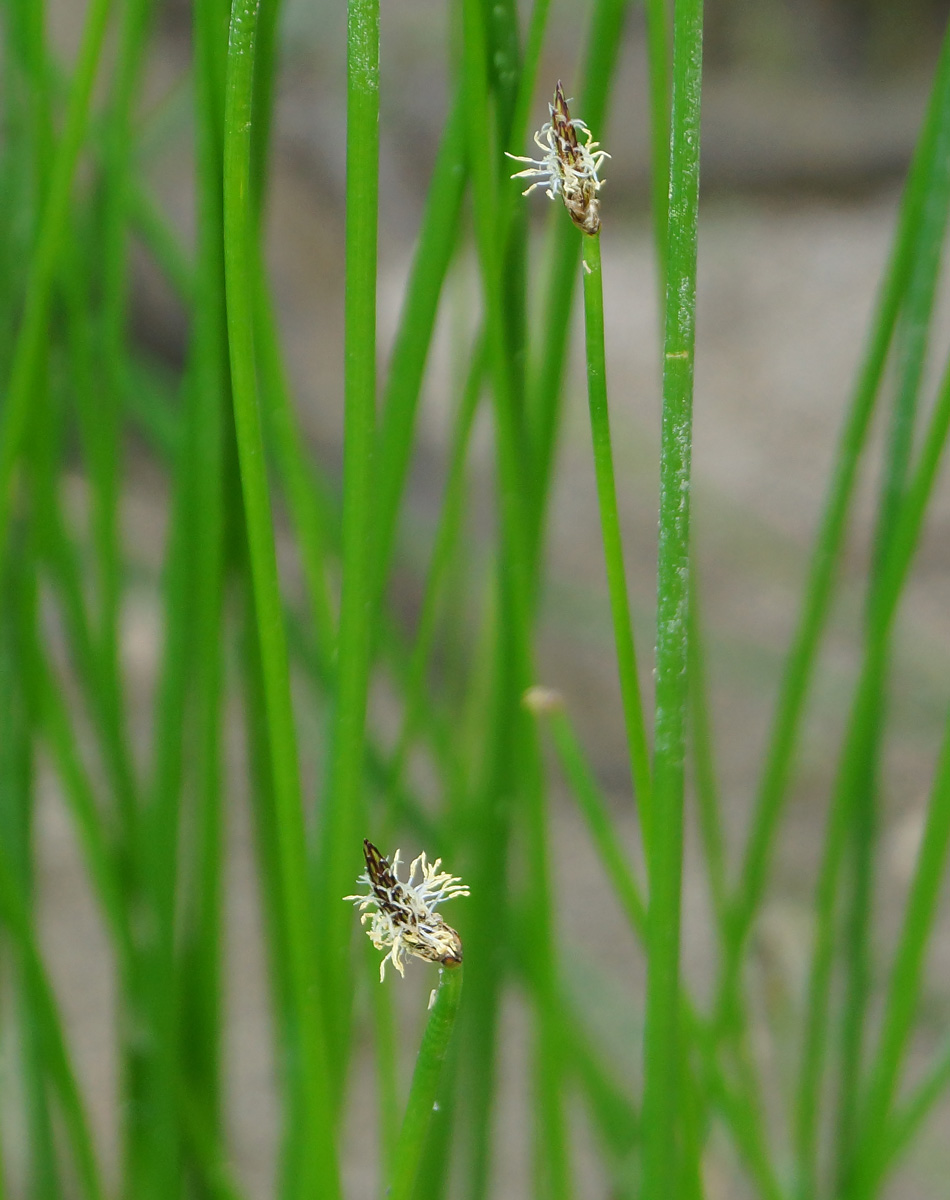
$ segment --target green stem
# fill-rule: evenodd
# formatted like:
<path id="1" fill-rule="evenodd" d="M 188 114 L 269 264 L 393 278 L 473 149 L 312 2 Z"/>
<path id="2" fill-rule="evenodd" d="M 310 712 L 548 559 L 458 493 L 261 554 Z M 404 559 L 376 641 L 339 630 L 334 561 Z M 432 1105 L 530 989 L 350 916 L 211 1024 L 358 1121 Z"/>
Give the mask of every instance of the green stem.
<path id="1" fill-rule="evenodd" d="M 714 914 L 721 944 L 728 938 L 728 897 L 726 881 L 726 861 L 721 814 L 722 808 L 713 751 L 715 740 L 711 715 L 703 634 L 698 596 L 695 562 L 692 571 L 689 622 L 689 655 L 691 735 L 696 801 L 703 852 Z"/>
<path id="2" fill-rule="evenodd" d="M 670 50 L 669 5 L 668 0 L 645 0 L 648 72 L 649 76 L 651 212 L 655 244 L 659 312 L 662 319 L 666 297 L 666 278 L 668 255 L 667 236 L 668 212 L 669 160 L 668 154 L 670 119 L 670 77 L 669 54 Z"/>
<path id="3" fill-rule="evenodd" d="M 741 1091 L 729 1084 L 716 1058 L 713 1040 L 700 1018 L 685 985 L 681 984 L 681 1019 L 685 1033 L 681 1048 L 681 1071 L 687 1070 L 685 1061 L 696 1049 L 701 1057 L 703 1078 L 706 1082 L 705 1102 L 721 1110 L 737 1148 L 762 1195 L 770 1200 L 781 1200 L 783 1193 L 776 1177 L 764 1123 L 762 1105 L 756 1102 L 758 1090 L 749 1070 L 744 1070 Z M 553 743 L 563 772 L 570 785 L 603 867 L 627 921 L 639 941 L 644 942 L 646 935 L 646 915 L 640 887 L 628 860 L 605 798 L 600 790 L 566 713 L 555 704 L 536 709 L 546 715 Z"/>
<path id="4" fill-rule="evenodd" d="M 700 108 L 702 59 L 702 0 L 678 0 L 675 10 L 667 290 L 660 481 L 656 671 L 656 701 L 652 841 L 648 848 L 649 904 L 647 926 L 648 967 L 644 1048 L 644 1195 L 651 1197 L 675 1196 L 680 1177 L 678 1152 L 679 976 L 685 744 L 688 713 L 688 638 L 690 473 L 699 181 Z"/>
<path id="5" fill-rule="evenodd" d="M 256 381 L 253 286 L 255 277 L 254 226 L 250 185 L 252 110 L 257 0 L 235 0 L 231 15 L 225 97 L 224 184 L 225 275 L 233 405 L 262 678 L 279 870 L 281 926 L 286 942 L 288 988 L 299 1058 L 296 1092 L 288 1110 L 298 1116 L 308 1152 L 300 1157 L 301 1168 L 294 1193 L 302 1197 L 318 1192 L 332 1200 L 340 1194 L 334 1139 L 336 1097 L 331 1098 L 313 958 L 314 944 L 306 863 L 305 836 L 286 643 Z"/>
<path id="6" fill-rule="evenodd" d="M 593 450 L 604 552 L 621 692 L 633 783 L 639 811 L 644 843 L 648 848 L 651 844 L 652 786 L 647 738 L 638 674 L 636 653 L 628 599 L 621 532 L 613 464 L 607 392 L 604 329 L 604 311 L 600 235 L 583 236 L 584 291 L 588 393 Z"/>
<path id="7" fill-rule="evenodd" d="M 225 810 L 221 776 L 221 740 L 224 675 L 222 624 L 225 581 L 225 537 L 228 526 L 225 491 L 226 436 L 231 441 L 223 256 L 222 170 L 222 130 L 228 11 L 226 0 L 198 0 L 194 7 L 196 152 L 199 169 L 197 255 L 192 291 L 195 301 L 191 370 L 193 381 L 182 432 L 189 448 L 184 456 L 190 506 L 190 601 L 187 606 L 192 624 L 192 644 L 203 649 L 194 666 L 193 743 L 195 824 L 179 968 L 182 1093 L 188 1096 L 189 1109 L 212 1140 L 221 1138 L 221 1056 L 223 952 L 222 926 Z M 187 1144 L 196 1170 L 202 1170 L 195 1136 Z"/>
<path id="8" fill-rule="evenodd" d="M 880 1151 L 881 1170 L 885 1171 L 898 1161 L 919 1131 L 922 1124 L 931 1113 L 934 1105 L 950 1084 L 950 1037 L 943 1043 L 923 1078 L 889 1121 L 885 1142 Z"/>
<path id="9" fill-rule="evenodd" d="M 887 1140 L 885 1135 L 907 1044 L 911 1035 L 919 998 L 926 950 L 932 930 L 940 888 L 943 883 L 950 839 L 950 726 L 948 722 L 934 783 L 915 874 L 907 904 L 903 929 L 891 973 L 879 1046 L 870 1075 L 853 1162 L 854 1181 L 847 1195 L 852 1200 L 869 1200 L 874 1195 L 884 1168 Z"/>
<path id="10" fill-rule="evenodd" d="M 88 10 L 63 129 L 50 173 L 50 182 L 30 269 L 21 327 L 15 345 L 0 427 L 0 571 L 7 553 L 13 497 L 14 469 L 23 444 L 29 422 L 36 376 L 46 347 L 46 329 L 54 274 L 68 224 L 71 188 L 87 124 L 93 88 L 112 0 L 92 0 Z"/>
<path id="11" fill-rule="evenodd" d="M 0 918 L 21 953 L 34 1019 L 39 1027 L 49 1080 L 59 1102 L 65 1133 L 73 1151 L 78 1191 L 87 1200 L 105 1200 L 105 1192 L 85 1107 L 72 1064 L 53 990 L 40 953 L 38 939 L 16 878 L 16 873 L 4 846 L 0 845 Z"/>
<path id="12" fill-rule="evenodd" d="M 458 232 L 466 177 L 463 95 L 460 91 L 447 122 L 432 175 L 404 304 L 392 353 L 381 407 L 382 414 L 377 441 L 378 471 L 375 567 L 377 575 L 376 590 L 382 592 L 392 554 L 402 497 L 410 463 L 420 393 L 439 302 Z"/>
<path id="13" fill-rule="evenodd" d="M 466 463 L 484 375 L 484 340 L 479 336 L 461 399 L 452 438 L 444 499 L 420 607 L 420 612 L 406 676 L 402 725 L 391 762 L 392 788 L 397 789 L 402 783 L 427 696 L 428 673 L 436 634 L 440 600 L 453 555 L 457 550 L 465 506 L 467 487 Z"/>
<path id="14" fill-rule="evenodd" d="M 563 405 L 563 379 L 566 357 L 571 341 L 567 331 L 572 313 L 580 242 L 573 227 L 558 213 L 553 237 L 554 250 L 548 257 L 551 261 L 542 289 L 546 299 L 543 323 L 544 334 L 538 364 L 529 383 L 528 403 L 536 476 L 536 491 L 532 521 L 532 547 L 536 556 L 540 555 L 555 463 L 557 442 Z M 623 39 L 624 20 L 629 7 L 626 0 L 598 0 L 593 12 L 579 91 L 580 99 L 576 112 L 595 130 L 606 125 L 607 105 Z"/>
<path id="15" fill-rule="evenodd" d="M 346 233 L 345 244 L 344 442 L 342 540 L 342 579 L 338 643 L 337 688 L 323 828 L 322 873 L 318 891 L 323 916 L 322 967 L 328 991 L 335 999 L 328 1015 L 333 1066 L 339 1083 L 346 1053 L 350 988 L 342 982 L 350 977 L 347 965 L 351 925 L 341 899 L 358 873 L 355 855 L 361 841 L 365 807 L 362 787 L 366 707 L 374 624 L 372 607 L 374 579 L 371 551 L 374 545 L 374 450 L 376 438 L 376 292 L 379 136 L 379 0 L 350 0 L 348 12 Z"/>
<path id="16" fill-rule="evenodd" d="M 517 305 L 505 289 L 505 262 L 497 251 L 506 238 L 505 206 L 500 203 L 495 154 L 491 148 L 492 121 L 487 80 L 489 75 L 484 6 L 479 0 L 466 0 L 463 4 L 465 114 L 475 233 L 484 295 L 486 361 L 492 388 L 497 470 L 496 487 L 500 545 L 498 578 L 499 612 L 493 631 L 495 642 L 490 661 L 491 683 L 486 729 L 487 749 L 476 802 L 480 827 L 472 879 L 469 940 L 472 968 L 462 1075 L 469 1093 L 472 1150 L 467 1191 L 472 1200 L 482 1200 L 488 1185 L 498 1010 L 502 979 L 498 932 L 505 920 L 506 898 L 496 883 L 506 870 L 512 819 L 511 806 L 498 803 L 501 796 L 522 795 L 523 764 L 537 746 L 520 705 L 520 695 L 532 681 L 530 630 L 531 563 L 527 500 L 531 495 L 531 464 L 509 340 L 509 319 Z M 558 1090 L 543 1097 L 551 1109 L 560 1107 Z M 513 328 L 521 328 L 521 314 L 512 319 Z"/>
<path id="17" fill-rule="evenodd" d="M 571 787 L 612 888 L 630 926 L 641 940 L 645 936 L 646 914 L 642 891 L 624 852 L 613 821 L 596 781 L 589 769 L 582 750 L 566 713 L 555 709 L 549 715 L 550 731 L 561 767 Z"/>
<path id="18" fill-rule="evenodd" d="M 440 968 L 438 985 L 416 1062 L 405 1113 L 394 1156 L 391 1184 L 386 1194 L 388 1200 L 411 1200 L 437 1095 L 440 1076 L 454 1027 L 462 991 L 463 969 L 460 965 L 452 968 Z"/>

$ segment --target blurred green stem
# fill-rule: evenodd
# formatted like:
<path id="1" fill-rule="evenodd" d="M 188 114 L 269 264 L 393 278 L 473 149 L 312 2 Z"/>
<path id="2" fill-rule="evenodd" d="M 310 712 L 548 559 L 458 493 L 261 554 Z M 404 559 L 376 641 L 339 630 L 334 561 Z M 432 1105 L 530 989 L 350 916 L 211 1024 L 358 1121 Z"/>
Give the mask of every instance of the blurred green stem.
<path id="1" fill-rule="evenodd" d="M 14 471 L 28 427 L 36 377 L 47 345 L 46 330 L 53 280 L 69 217 L 72 184 L 88 120 L 91 99 L 112 0 L 90 0 L 87 12 L 63 128 L 50 171 L 49 183 L 31 263 L 20 329 L 16 339 L 8 384 L 0 422 L 0 575 L 4 572 L 13 506 Z"/>
<path id="2" fill-rule="evenodd" d="M 325 987 L 331 1000 L 326 1014 L 335 1090 L 341 1091 L 348 1044 L 351 987 L 347 983 L 351 922 L 341 900 L 357 873 L 355 857 L 364 829 L 366 807 L 363 792 L 364 739 L 374 621 L 374 581 L 372 551 L 376 544 L 374 525 L 376 482 L 373 463 L 376 438 L 376 296 L 379 139 L 379 0 L 348 0 L 344 386 L 344 435 L 341 598 L 337 653 L 336 687 L 329 769 L 323 807 L 321 874 L 317 889 L 323 929 L 320 950 Z"/>
<path id="3" fill-rule="evenodd" d="M 297 1055 L 287 1109 L 299 1123 L 295 1139 L 306 1146 L 293 1179 L 294 1194 L 302 1199 L 318 1193 L 332 1200 L 340 1194 L 334 1137 L 338 1096 L 332 1095 L 324 1039 L 326 1032 L 313 957 L 314 939 L 307 874 L 305 834 L 283 612 L 277 567 L 262 428 L 258 402 L 254 340 L 255 225 L 250 186 L 252 111 L 257 0 L 235 0 L 231 16 L 225 95 L 224 150 L 224 201 L 225 273 L 232 394 L 253 592 L 255 624 L 260 658 L 276 834 L 277 900 L 285 943 L 286 971 Z"/>
<path id="4" fill-rule="evenodd" d="M 387 1200 L 411 1200 L 438 1092 L 439 1081 L 455 1023 L 462 992 L 463 968 L 459 965 L 454 967 L 440 967 L 438 984 L 416 1062 L 404 1117 L 394 1154 L 391 1183 L 386 1193 Z"/>

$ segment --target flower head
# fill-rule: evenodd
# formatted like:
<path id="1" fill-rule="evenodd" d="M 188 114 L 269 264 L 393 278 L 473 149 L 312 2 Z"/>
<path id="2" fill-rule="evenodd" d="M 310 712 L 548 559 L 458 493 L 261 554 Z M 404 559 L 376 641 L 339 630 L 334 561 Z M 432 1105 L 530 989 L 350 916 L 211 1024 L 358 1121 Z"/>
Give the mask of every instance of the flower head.
<path id="1" fill-rule="evenodd" d="M 605 181 L 597 175 L 605 159 L 611 157 L 596 143 L 584 122 L 571 116 L 559 81 L 549 110 L 551 118 L 534 136 L 535 143 L 544 152 L 541 160 L 507 154 L 512 160 L 530 164 L 528 168 L 513 174 L 511 178 L 537 178 L 522 194 L 526 195 L 536 188 L 547 185 L 547 195 L 553 199 L 560 195 L 574 223 L 585 233 L 596 234 L 600 229 L 599 204 L 596 196 Z M 577 130 L 582 130 L 585 136 L 583 145 L 578 142 Z"/>
<path id="2" fill-rule="evenodd" d="M 355 902 L 362 913 L 361 924 L 371 923 L 367 932 L 377 949 L 390 948 L 380 966 L 380 980 L 384 979 L 387 959 L 404 976 L 403 955 L 408 954 L 449 967 L 460 965 L 462 958 L 462 943 L 457 932 L 448 925 L 434 907 L 445 900 L 470 894 L 459 878 L 439 870 L 441 858 L 429 863 L 424 852 L 411 863 L 408 879 L 404 884 L 398 879 L 399 850 L 392 856 L 392 865 L 370 841 L 364 839 L 364 852 L 367 870 L 357 881 L 368 886 L 368 893 L 343 898 Z M 416 880 L 417 870 L 422 876 Z M 374 911 L 365 911 L 374 905 Z"/>

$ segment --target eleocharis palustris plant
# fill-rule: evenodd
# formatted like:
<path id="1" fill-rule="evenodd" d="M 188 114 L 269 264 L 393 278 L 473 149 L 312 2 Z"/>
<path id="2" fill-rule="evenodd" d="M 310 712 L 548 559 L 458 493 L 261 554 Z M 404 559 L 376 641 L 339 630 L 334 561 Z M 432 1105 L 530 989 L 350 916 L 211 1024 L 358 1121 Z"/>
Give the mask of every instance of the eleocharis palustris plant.
<path id="1" fill-rule="evenodd" d="M 388 861 L 371 841 L 364 840 L 365 873 L 358 880 L 368 891 L 343 898 L 357 903 L 363 925 L 369 922 L 368 935 L 377 949 L 388 949 L 380 965 L 380 983 L 384 980 L 387 960 L 404 977 L 406 955 L 439 964 L 439 982 L 430 999 L 428 1020 L 419 1049 L 400 1134 L 395 1145 L 388 1194 L 391 1200 L 409 1200 L 414 1189 L 437 1096 L 442 1068 L 450 1043 L 461 996 L 463 973 L 463 951 L 461 938 L 436 909 L 442 902 L 471 893 L 459 878 L 440 870 L 441 858 L 429 863 L 424 852 L 412 862 L 406 881 L 398 878 L 399 850 Z"/>
<path id="2" fill-rule="evenodd" d="M 644 1172 L 648 1194 L 671 1194 L 681 1183 L 681 1170 L 698 1179 L 698 1150 L 692 1145 L 681 1164 L 677 1144 L 689 1098 L 683 1095 L 679 970 L 683 804 L 688 664 L 690 450 L 695 294 L 702 6 L 681 3 L 677 9 L 671 173 L 671 209 L 686 219 L 671 226 L 669 237 L 658 577 L 655 776 L 651 772 L 627 590 L 611 445 L 607 396 L 600 238 L 599 172 L 608 156 L 581 119 L 572 118 L 559 81 L 549 110 L 551 118 L 534 137 L 544 156 L 537 160 L 508 155 L 529 165 L 513 177 L 535 179 L 524 194 L 546 184 L 548 198 L 561 200 L 584 239 L 583 256 L 588 392 L 598 494 L 613 626 L 632 773 L 647 856 L 650 898 L 647 917 L 648 980 L 644 1048 L 645 1078 Z M 661 813 L 656 814 L 656 777 L 662 781 Z"/>
<path id="3" fill-rule="evenodd" d="M 601 218 L 598 194 L 604 182 L 599 173 L 608 156 L 581 119 L 572 118 L 559 80 L 549 110 L 551 119 L 534 136 L 535 143 L 544 153 L 540 160 L 508 154 L 514 161 L 530 164 L 511 177 L 536 180 L 524 191 L 525 196 L 545 185 L 548 198 L 561 199 L 572 221 L 583 234 L 583 251 L 588 393 L 600 516 L 619 675 L 634 787 L 638 800 L 645 838 L 649 840 L 649 811 L 651 790 L 649 756 L 628 597 L 612 454 L 606 379 L 603 294 L 600 249 Z"/>

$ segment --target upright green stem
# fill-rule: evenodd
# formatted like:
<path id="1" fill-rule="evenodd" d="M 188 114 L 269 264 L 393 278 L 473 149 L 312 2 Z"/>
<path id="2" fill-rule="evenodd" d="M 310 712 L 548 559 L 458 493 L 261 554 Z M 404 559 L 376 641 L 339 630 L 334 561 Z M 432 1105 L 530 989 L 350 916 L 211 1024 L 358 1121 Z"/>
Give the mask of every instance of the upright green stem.
<path id="1" fill-rule="evenodd" d="M 411 1200 L 437 1096 L 440 1077 L 454 1027 L 462 992 L 463 969 L 460 965 L 452 968 L 440 968 L 438 985 L 416 1062 L 405 1113 L 394 1156 L 391 1183 L 386 1195 L 388 1200 Z"/>
<path id="2" fill-rule="evenodd" d="M 678 1157 L 679 978 L 684 774 L 688 697 L 689 533 L 691 435 L 699 181 L 700 102 L 702 55 L 702 0 L 677 0 L 675 11 L 667 289 L 660 482 L 656 672 L 656 701 L 652 841 L 648 848 L 649 898 L 647 929 L 648 962 L 644 1056 L 644 1195 L 651 1198 L 676 1196 L 680 1177 Z"/>
<path id="3" fill-rule="evenodd" d="M 645 0 L 649 89 L 651 184 L 651 214 L 654 232 L 659 306 L 661 322 L 666 295 L 668 198 L 669 175 L 670 77 L 669 54 L 670 40 L 668 0 Z"/>
<path id="4" fill-rule="evenodd" d="M 485 301 L 486 352 L 494 403 L 500 537 L 499 607 L 485 779 L 479 794 L 481 834 L 473 885 L 472 958 L 479 968 L 471 977 L 473 999 L 467 1054 L 473 1077 L 472 1162 L 469 1193 L 475 1200 L 484 1195 L 488 1179 L 492 1078 L 500 981 L 498 930 L 505 917 L 505 898 L 494 883 L 505 871 L 512 805 L 499 803 L 502 797 L 519 796 L 527 837 L 533 842 L 543 824 L 543 785 L 537 734 L 520 706 L 520 696 L 533 680 L 531 617 L 535 589 L 531 522 L 535 483 L 522 398 L 521 357 L 516 353 L 517 333 L 523 326 L 523 293 L 510 262 L 497 251 L 506 244 L 509 206 L 498 186 L 496 157 L 489 132 L 492 124 L 487 82 L 489 74 L 484 5 L 475 0 L 463 3 L 466 109 L 475 232 Z M 557 1068 L 561 1055 L 550 1005 L 554 958 L 550 912 L 539 900 L 526 912 L 536 953 L 532 973 L 539 1007 L 535 1063 L 539 1121 L 550 1192 L 558 1200 L 566 1200 L 571 1188 L 562 1089 Z M 546 894 L 546 870 L 543 846 L 531 861 L 530 887 L 535 898 Z"/>
<path id="5" fill-rule="evenodd" d="M 298 1115 L 307 1153 L 300 1156 L 295 1194 L 302 1197 L 320 1194 L 332 1200 L 340 1194 L 333 1135 L 336 1104 L 331 1098 L 313 958 L 314 941 L 307 878 L 304 826 L 286 644 L 257 389 L 253 335 L 254 227 L 250 185 L 253 77 L 258 0 L 235 0 L 231 15 L 225 99 L 224 170 L 225 274 L 232 394 L 262 677 L 276 832 L 282 928 L 286 940 L 287 976 L 297 1052 L 293 1112 Z"/>
<path id="6" fill-rule="evenodd" d="M 348 33 L 347 147 L 344 390 L 344 460 L 342 538 L 343 569 L 338 646 L 337 689 L 323 833 L 322 877 L 318 886 L 324 929 L 322 964 L 327 984 L 335 981 L 335 1003 L 328 1013 L 335 1070 L 345 1062 L 348 990 L 339 983 L 348 977 L 347 962 L 350 927 L 347 911 L 340 901 L 355 873 L 354 848 L 360 846 L 365 809 L 362 790 L 366 704 L 372 646 L 374 577 L 370 552 L 375 543 L 373 458 L 376 429 L 376 286 L 379 136 L 379 0 L 349 0 Z"/>
<path id="7" fill-rule="evenodd" d="M 222 126 L 228 14 L 227 0 L 198 0 L 194 6 L 196 145 L 199 168 L 197 258 L 192 369 L 194 380 L 184 432 L 189 447 L 185 455 L 188 500 L 191 505 L 191 614 L 193 644 L 203 648 L 194 671 L 195 835 L 180 959 L 181 1069 L 193 1113 L 212 1142 L 222 1135 L 221 1077 L 223 945 L 222 937 L 225 811 L 221 775 L 220 739 L 224 680 L 222 610 L 225 581 L 225 532 L 229 525 L 225 503 L 225 456 L 231 434 L 223 255 L 222 172 Z M 189 1142 L 194 1159 L 196 1138 Z"/>
<path id="8" fill-rule="evenodd" d="M 603 289 L 599 233 L 592 236 L 583 235 L 584 290 L 588 394 L 594 459 L 605 560 L 622 700 L 633 781 L 645 846 L 651 843 L 652 787 L 647 739 L 627 589 L 612 453 L 606 379 Z"/>
<path id="9" fill-rule="evenodd" d="M 532 516 L 532 550 L 537 558 L 543 547 L 545 519 L 552 489 L 550 485 L 555 465 L 557 439 L 562 411 L 564 365 L 571 340 L 567 333 L 572 311 L 580 246 L 575 230 L 558 213 L 557 230 L 553 237 L 554 249 L 542 289 L 546 299 L 543 323 L 543 342 L 528 390 L 529 411 L 536 476 L 536 488 Z M 623 39 L 624 18 L 629 7 L 626 0 L 598 0 L 593 12 L 579 91 L 580 99 L 577 111 L 592 129 L 602 129 L 606 123 L 607 105 Z"/>

